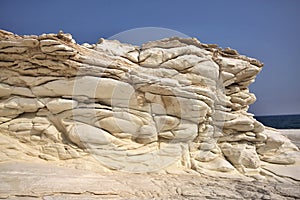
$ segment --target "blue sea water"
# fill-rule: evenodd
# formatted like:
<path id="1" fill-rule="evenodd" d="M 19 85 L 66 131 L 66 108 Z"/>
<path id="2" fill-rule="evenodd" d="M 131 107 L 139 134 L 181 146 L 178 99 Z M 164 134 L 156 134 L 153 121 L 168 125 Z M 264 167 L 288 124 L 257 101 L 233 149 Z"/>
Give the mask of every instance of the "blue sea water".
<path id="1" fill-rule="evenodd" d="M 267 126 L 279 129 L 300 129 L 300 114 L 298 115 L 283 115 L 265 116 L 255 116 L 256 119 L 260 122 Z"/>

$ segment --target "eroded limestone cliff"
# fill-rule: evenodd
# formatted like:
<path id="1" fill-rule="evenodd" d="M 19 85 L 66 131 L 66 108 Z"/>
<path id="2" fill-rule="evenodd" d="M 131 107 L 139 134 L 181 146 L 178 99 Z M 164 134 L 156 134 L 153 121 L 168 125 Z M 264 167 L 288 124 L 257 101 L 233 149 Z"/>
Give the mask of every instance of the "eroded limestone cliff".
<path id="1" fill-rule="evenodd" d="M 175 169 L 192 169 L 200 172 L 207 171 L 242 174 L 258 177 L 271 176 L 262 167 L 262 162 L 285 165 L 291 165 L 296 162 L 291 155 L 298 150 L 289 140 L 272 129 L 266 128 L 253 118 L 253 114 L 247 113 L 248 107 L 256 100 L 254 94 L 250 93 L 248 88 L 262 68 L 263 64 L 257 60 L 242 55 L 230 48 L 222 49 L 215 45 L 202 44 L 196 39 L 171 38 L 147 43 L 140 47 L 109 40 L 102 39 L 96 44 L 77 44 L 69 33 L 45 34 L 38 36 L 20 36 L 4 31 L 0 31 L 0 122 L 1 136 L 0 161 L 21 160 L 41 160 L 73 166 L 83 166 L 94 170 L 99 168 L 132 172 L 148 172 Z"/>

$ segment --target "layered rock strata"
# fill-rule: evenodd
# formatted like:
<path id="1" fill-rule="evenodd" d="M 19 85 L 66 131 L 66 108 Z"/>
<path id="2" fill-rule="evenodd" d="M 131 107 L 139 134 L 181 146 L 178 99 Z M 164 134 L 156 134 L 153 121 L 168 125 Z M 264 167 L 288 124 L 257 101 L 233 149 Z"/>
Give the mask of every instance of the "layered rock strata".
<path id="1" fill-rule="evenodd" d="M 254 94 L 250 93 L 248 88 L 262 68 L 263 64 L 257 60 L 241 55 L 231 48 L 221 49 L 217 45 L 203 44 L 196 39 L 188 38 L 172 38 L 146 43 L 140 47 L 109 40 L 102 39 L 96 44 L 77 44 L 69 33 L 45 34 L 38 36 L 20 36 L 4 31 L 0 31 L 0 97 L 1 161 L 37 159 L 67 162 L 91 156 L 95 159 L 94 164 L 108 169 L 135 172 L 148 172 L 165 170 L 171 167 L 195 170 L 199 172 L 207 170 L 230 173 L 240 173 L 253 176 L 267 174 L 261 167 L 262 162 L 288 165 L 296 162 L 289 154 L 299 150 L 289 140 L 271 129 L 267 129 L 247 112 L 249 105 L 256 100 Z"/>

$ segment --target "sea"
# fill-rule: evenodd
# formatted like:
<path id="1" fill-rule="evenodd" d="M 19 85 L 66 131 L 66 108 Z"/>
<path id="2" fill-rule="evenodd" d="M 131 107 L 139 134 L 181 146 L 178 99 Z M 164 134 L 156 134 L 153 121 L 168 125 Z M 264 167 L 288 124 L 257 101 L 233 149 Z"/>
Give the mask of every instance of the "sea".
<path id="1" fill-rule="evenodd" d="M 296 114 L 298 115 L 281 115 L 263 116 L 254 116 L 257 120 L 267 126 L 279 129 L 300 129 L 300 114 Z"/>

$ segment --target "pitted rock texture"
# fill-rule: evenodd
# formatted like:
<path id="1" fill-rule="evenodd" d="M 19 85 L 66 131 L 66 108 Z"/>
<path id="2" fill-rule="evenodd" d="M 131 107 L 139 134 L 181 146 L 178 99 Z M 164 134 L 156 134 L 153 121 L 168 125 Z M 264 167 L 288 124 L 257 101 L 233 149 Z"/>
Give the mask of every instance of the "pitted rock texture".
<path id="1" fill-rule="evenodd" d="M 267 129 L 247 112 L 249 105 L 256 101 L 254 94 L 250 93 L 248 88 L 262 68 L 263 64 L 257 60 L 242 55 L 230 48 L 222 49 L 215 45 L 202 44 L 197 39 L 187 38 L 172 38 L 146 43 L 140 47 L 109 40 L 102 39 L 96 44 L 77 44 L 69 33 L 45 34 L 38 36 L 20 36 L 4 31 L 0 31 L 0 97 L 1 161 L 42 159 L 47 161 L 60 162 L 66 165 L 75 165 L 83 161 L 93 169 L 98 168 L 135 172 L 167 171 L 171 169 L 191 169 L 201 172 L 206 171 L 240 174 L 256 177 L 272 176 L 262 168 L 262 162 L 284 165 L 292 165 L 296 162 L 292 155 L 299 150 L 295 145 L 272 129 Z"/>

